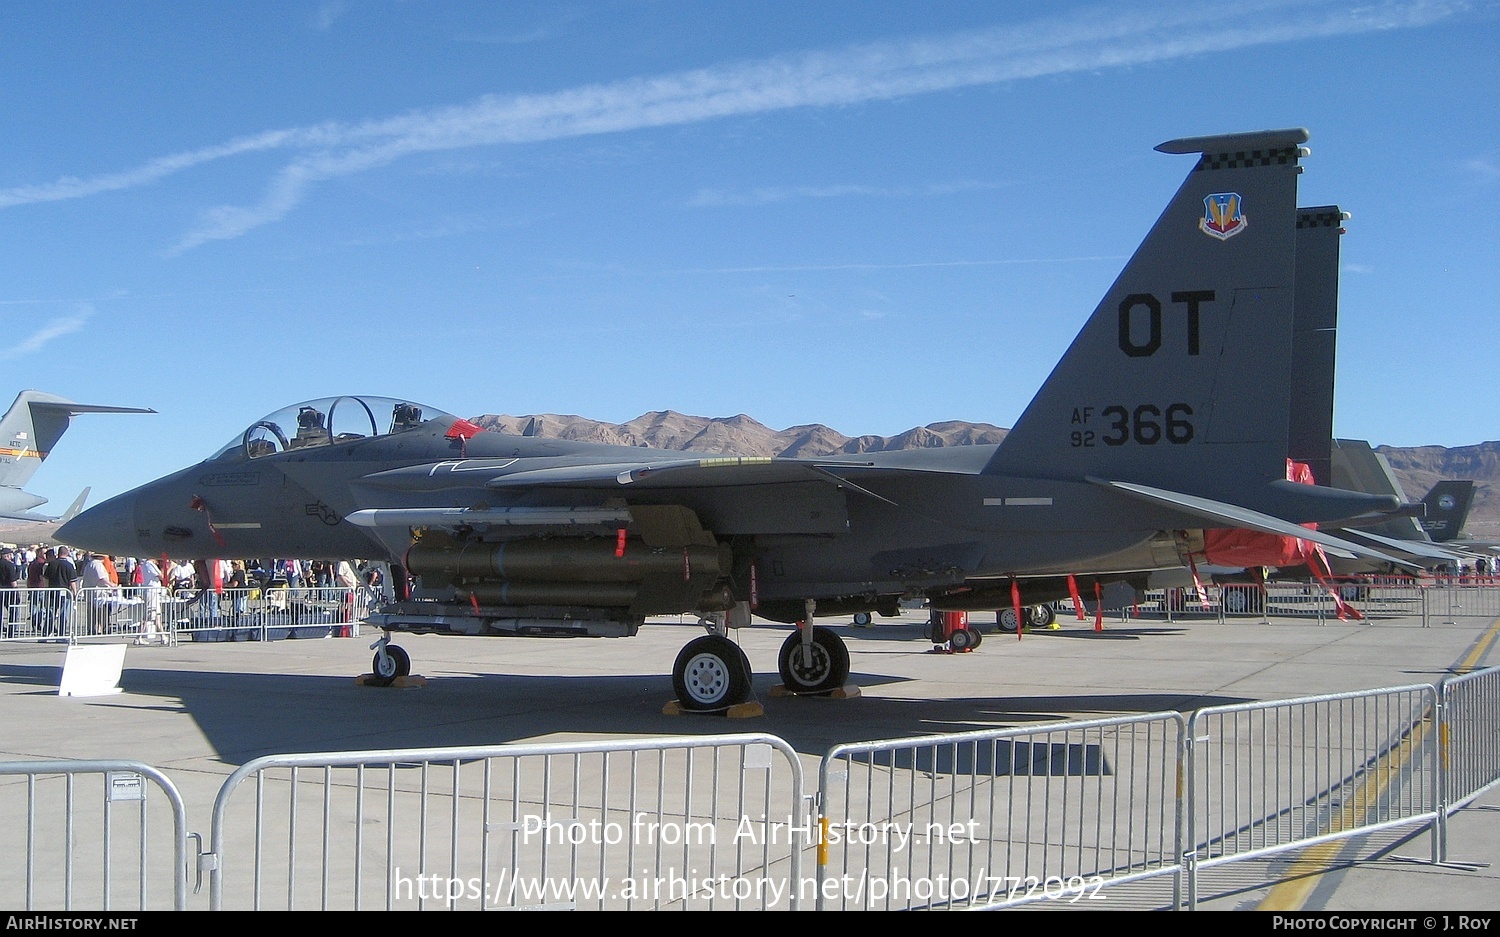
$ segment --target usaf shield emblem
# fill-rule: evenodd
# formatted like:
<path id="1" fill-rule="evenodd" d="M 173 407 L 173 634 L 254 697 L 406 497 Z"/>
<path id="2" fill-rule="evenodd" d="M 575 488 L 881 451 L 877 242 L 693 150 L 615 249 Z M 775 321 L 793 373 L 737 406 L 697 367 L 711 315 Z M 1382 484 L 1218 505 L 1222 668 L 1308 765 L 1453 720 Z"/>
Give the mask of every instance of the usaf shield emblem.
<path id="1" fill-rule="evenodd" d="M 1244 215 L 1240 195 L 1236 193 L 1215 193 L 1204 198 L 1204 214 L 1199 223 L 1200 230 L 1219 240 L 1226 240 L 1244 230 L 1248 223 Z"/>

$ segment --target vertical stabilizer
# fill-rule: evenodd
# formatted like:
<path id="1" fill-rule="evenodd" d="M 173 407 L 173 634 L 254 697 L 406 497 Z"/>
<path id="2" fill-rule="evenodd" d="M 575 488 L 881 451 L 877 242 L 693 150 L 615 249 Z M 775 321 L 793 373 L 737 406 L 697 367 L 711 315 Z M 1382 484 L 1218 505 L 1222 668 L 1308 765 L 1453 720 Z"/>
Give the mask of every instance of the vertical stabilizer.
<path id="1" fill-rule="evenodd" d="M 1296 257 L 1289 437 L 1289 458 L 1309 466 L 1318 485 L 1348 488 L 1334 481 L 1331 463 L 1339 276 L 1339 241 L 1346 215 L 1336 206 L 1298 209 L 1296 221 Z"/>
<path id="2" fill-rule="evenodd" d="M 1420 522 L 1423 528 L 1434 542 L 1448 542 L 1459 536 L 1466 522 L 1474 497 L 1474 482 L 1470 480 L 1444 480 L 1436 483 L 1423 500 L 1427 509 L 1425 518 Z"/>
<path id="3" fill-rule="evenodd" d="M 19 490 L 30 480 L 70 424 L 72 416 L 83 413 L 155 413 L 149 409 L 75 403 L 62 397 L 33 390 L 22 391 L 0 421 L 0 512 L 17 512 L 45 503 L 46 499 Z"/>
<path id="4" fill-rule="evenodd" d="M 1170 141 L 1156 148 L 1170 154 L 1200 154 L 1197 164 L 986 468 L 988 473 L 1060 479 L 1095 477 L 1146 484 L 1238 503 L 1247 488 L 1285 478 L 1291 420 L 1298 249 L 1297 176 L 1307 131 L 1293 129 Z"/>

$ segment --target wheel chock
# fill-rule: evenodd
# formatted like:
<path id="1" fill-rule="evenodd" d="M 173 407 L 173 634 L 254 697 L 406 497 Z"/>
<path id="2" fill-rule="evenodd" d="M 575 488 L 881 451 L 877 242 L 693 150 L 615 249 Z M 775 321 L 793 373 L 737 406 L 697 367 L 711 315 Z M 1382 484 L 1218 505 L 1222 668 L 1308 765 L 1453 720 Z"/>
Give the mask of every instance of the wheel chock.
<path id="1" fill-rule="evenodd" d="M 397 677 L 390 683 L 382 687 L 374 674 L 362 674 L 353 679 L 357 686 L 365 686 L 387 688 L 414 688 L 425 687 L 428 681 L 425 677 L 418 675 L 412 675 Z"/>
<path id="2" fill-rule="evenodd" d="M 692 710 L 682 706 L 679 700 L 674 699 L 663 705 L 662 714 L 675 716 L 682 715 L 714 715 L 732 719 L 754 718 L 764 715 L 764 706 L 758 701 L 753 700 L 717 709 L 707 710 Z"/>
<path id="3" fill-rule="evenodd" d="M 857 698 L 862 695 L 860 687 L 848 685 L 825 691 L 811 692 L 795 691 L 783 685 L 772 686 L 769 692 L 772 697 L 798 697 L 843 700 Z"/>

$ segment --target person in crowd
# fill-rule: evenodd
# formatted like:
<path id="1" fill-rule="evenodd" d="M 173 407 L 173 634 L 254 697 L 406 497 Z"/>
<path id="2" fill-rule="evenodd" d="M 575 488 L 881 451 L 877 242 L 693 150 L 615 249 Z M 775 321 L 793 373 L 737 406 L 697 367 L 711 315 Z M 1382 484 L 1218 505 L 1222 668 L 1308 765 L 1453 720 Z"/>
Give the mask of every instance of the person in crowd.
<path id="1" fill-rule="evenodd" d="M 156 643 L 165 644 L 169 643 L 160 621 L 163 592 L 162 586 L 163 580 L 161 571 L 155 560 L 147 557 L 140 560 L 137 566 L 144 600 L 143 635 L 135 641 L 139 645 L 147 645 Z"/>
<path id="2" fill-rule="evenodd" d="M 231 568 L 227 586 L 231 593 L 233 615 L 237 618 L 245 615 L 247 611 L 249 584 L 246 566 L 243 560 L 234 560 L 231 564 Z"/>
<path id="3" fill-rule="evenodd" d="M 20 603 L 20 592 L 17 585 L 24 583 L 24 569 L 17 561 L 16 550 L 6 547 L 0 554 L 0 636 L 9 637 L 14 623 L 15 609 Z"/>
<path id="4" fill-rule="evenodd" d="M 117 586 L 110 581 L 108 570 L 101 554 L 86 553 L 84 557 L 84 565 L 81 577 L 82 588 L 87 598 L 88 617 L 87 628 L 89 634 L 103 634 L 106 630 L 117 594 Z"/>

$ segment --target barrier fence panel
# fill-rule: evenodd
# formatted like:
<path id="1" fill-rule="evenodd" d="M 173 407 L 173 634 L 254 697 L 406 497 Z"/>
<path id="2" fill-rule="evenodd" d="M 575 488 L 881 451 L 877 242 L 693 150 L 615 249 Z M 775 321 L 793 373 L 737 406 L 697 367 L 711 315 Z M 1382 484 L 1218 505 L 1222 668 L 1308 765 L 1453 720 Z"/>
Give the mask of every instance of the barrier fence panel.
<path id="1" fill-rule="evenodd" d="M 1442 730 L 1444 789 L 1444 806 L 1448 813 L 1500 782 L 1500 668 L 1491 668 L 1444 680 L 1439 687 L 1443 716 Z"/>
<path id="2" fill-rule="evenodd" d="M 132 761 L 29 761 L 0 763 L 0 899 L 0 907 L 32 911 L 111 910 L 184 910 L 187 892 L 187 827 L 183 801 L 173 784 L 155 768 Z"/>
<path id="3" fill-rule="evenodd" d="M 208 867 L 213 909 L 616 909 L 795 910 L 807 824 L 800 760 L 788 744 L 772 735 L 740 735 L 264 757 L 244 765 L 227 780 L 215 801 Z"/>
<path id="4" fill-rule="evenodd" d="M 206 590 L 179 594 L 183 600 L 174 627 L 184 640 L 199 642 L 258 641 L 357 636 L 357 622 L 364 617 L 366 606 L 354 590 L 343 587 L 276 588 L 225 589 L 221 592 Z"/>
<path id="5" fill-rule="evenodd" d="M 1446 583 L 1385 575 L 1331 578 L 1323 582 L 1280 581 L 1211 583 L 1206 580 L 1201 591 L 1193 588 L 1156 589 L 1142 593 L 1138 602 L 1118 610 L 1121 619 L 1194 620 L 1238 620 L 1309 619 L 1321 622 L 1340 619 L 1341 610 L 1345 621 L 1424 616 L 1426 607 L 1447 608 Z M 1470 602 L 1476 608 L 1500 604 L 1500 589 L 1482 603 Z M 1429 598 L 1428 593 L 1436 588 L 1438 598 Z M 1455 600 L 1456 607 L 1463 607 L 1462 600 Z"/>
<path id="6" fill-rule="evenodd" d="M 33 641 L 69 640 L 73 621 L 76 616 L 76 602 L 70 590 L 49 588 L 18 588 L 0 591 L 3 606 L 0 610 L 0 640 Z"/>
<path id="7" fill-rule="evenodd" d="M 951 909 L 996 908 L 1044 900 L 1080 908 L 1099 908 L 1106 889 L 1159 876 L 1172 876 L 1158 906 L 1175 907 L 1180 903 L 1182 804 L 1179 793 L 1184 721 L 1179 713 L 1157 714 L 1026 728 L 838 745 L 821 762 L 818 798 L 822 843 L 818 851 L 817 906 L 821 909 Z"/>
<path id="8" fill-rule="evenodd" d="M 1474 577 L 1445 577 L 1428 590 L 1426 615 L 1434 621 L 1445 623 L 1453 623 L 1462 618 L 1482 618 L 1492 620 L 1500 617 L 1500 582 L 1495 581 L 1494 577 L 1486 577 L 1482 581 Z"/>
<path id="9" fill-rule="evenodd" d="M 1430 684 L 1371 691 L 1210 708 L 1194 712 L 1188 726 L 1189 841 L 1194 849 L 1189 879 L 1189 905 L 1196 906 L 1197 870 L 1397 825 L 1436 821 L 1438 814 L 1436 691 Z"/>

